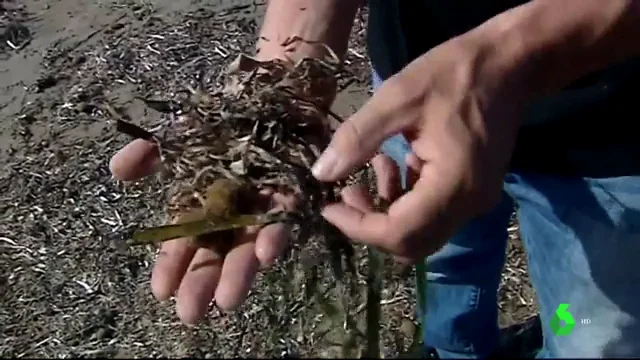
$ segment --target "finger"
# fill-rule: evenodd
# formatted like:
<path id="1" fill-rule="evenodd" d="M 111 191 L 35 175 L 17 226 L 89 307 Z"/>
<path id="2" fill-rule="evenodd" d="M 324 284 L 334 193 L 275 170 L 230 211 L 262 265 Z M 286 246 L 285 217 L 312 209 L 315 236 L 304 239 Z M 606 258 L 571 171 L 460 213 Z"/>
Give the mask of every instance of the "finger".
<path id="1" fill-rule="evenodd" d="M 388 137 L 399 132 L 418 119 L 420 107 L 416 92 L 407 92 L 407 87 L 402 84 L 403 80 L 400 76 L 386 81 L 365 105 L 345 122 L 339 126 L 334 134 L 330 143 L 313 167 L 313 173 L 316 178 L 322 181 L 337 181 L 347 176 L 354 169 L 360 166 L 373 157 L 384 140 Z"/>
<path id="2" fill-rule="evenodd" d="M 126 181 L 131 180 L 135 180 L 153 173 L 155 166 L 158 161 L 158 150 L 156 144 L 142 139 L 136 139 L 125 146 L 116 153 L 110 160 L 110 170 L 112 174 L 116 179 Z"/>
<path id="3" fill-rule="evenodd" d="M 406 180 L 407 184 L 406 185 L 408 189 L 411 189 L 418 179 L 420 175 L 421 170 L 424 163 L 415 153 L 411 152 L 406 155 L 405 161 L 407 168 Z"/>
<path id="4" fill-rule="evenodd" d="M 388 213 L 372 212 L 364 212 L 344 204 L 333 204 L 326 207 L 323 211 L 323 216 L 341 230 L 346 235 L 355 241 L 382 248 L 396 255 L 406 256 L 413 258 L 417 255 L 422 256 L 438 247 L 443 238 L 449 235 L 453 228 L 451 201 L 455 199 L 456 186 L 454 181 L 448 181 L 452 178 L 444 172 L 439 172 L 432 167 L 426 171 L 424 167 L 420 178 L 411 191 L 403 195 L 390 206 Z M 422 234 L 428 234 L 428 241 L 424 238 Z"/>
<path id="5" fill-rule="evenodd" d="M 176 301 L 177 312 L 180 319 L 187 324 L 194 324 L 204 317 L 213 298 L 220 277 L 223 261 L 223 257 L 215 251 L 205 248 L 199 248 L 191 262 L 187 271 L 184 275 L 178 289 Z"/>
<path id="6" fill-rule="evenodd" d="M 274 193 L 275 192 L 273 188 L 271 187 L 265 187 L 261 189 L 260 188 L 259 194 L 261 198 L 263 198 L 270 199 Z"/>
<path id="7" fill-rule="evenodd" d="M 335 203 L 326 206 L 321 213 L 327 220 L 338 228 L 348 237 L 357 242 L 372 245 L 380 243 L 380 238 L 384 237 L 383 231 L 386 234 L 390 225 L 386 224 L 391 220 L 385 214 L 377 212 L 365 211 L 356 207 L 351 206 L 345 203 Z M 368 225 L 372 225 L 370 228 L 364 228 Z"/>
<path id="8" fill-rule="evenodd" d="M 255 249 L 257 257 L 260 263 L 260 268 L 266 268 L 272 265 L 275 261 L 282 253 L 286 247 L 290 232 L 292 227 L 290 225 L 278 223 L 266 226 L 259 231 L 257 235 Z M 276 193 L 272 195 L 271 200 L 275 205 L 270 212 L 286 210 L 293 210 L 295 207 L 295 198 L 292 196 L 286 196 L 282 194 Z"/>
<path id="9" fill-rule="evenodd" d="M 230 251 L 225 258 L 219 283 L 215 293 L 215 300 L 218 307 L 223 310 L 233 310 L 240 306 L 246 297 L 252 285 L 259 268 L 259 262 L 256 256 L 255 245 L 251 234 L 247 234 L 245 240 Z"/>
<path id="10" fill-rule="evenodd" d="M 418 173 L 419 173 L 424 163 L 414 152 L 409 152 L 405 157 L 405 162 L 408 168 L 410 168 L 414 171 Z"/>
<path id="11" fill-rule="evenodd" d="M 393 201 L 401 194 L 402 190 L 400 172 L 395 162 L 389 157 L 385 155 L 378 155 L 371 161 L 376 177 L 376 184 L 379 196 L 388 201 Z"/>
<path id="12" fill-rule="evenodd" d="M 286 247 L 289 234 L 291 230 L 291 226 L 279 223 L 277 224 L 272 224 L 264 227 L 257 235 L 255 247 L 256 256 L 259 261 L 261 269 L 267 268 L 273 265 L 275 261 L 282 253 Z"/>
<path id="13" fill-rule="evenodd" d="M 167 299 L 173 295 L 177 289 L 195 253 L 195 249 L 189 246 L 189 240 L 184 238 L 164 242 L 159 253 L 152 271 L 151 282 L 151 288 L 154 295 L 158 300 L 162 301 Z"/>
<path id="14" fill-rule="evenodd" d="M 365 190 L 363 186 L 359 185 L 354 185 L 344 189 L 341 193 L 342 198 L 345 204 L 362 212 L 363 213 L 371 212 L 373 209 L 373 203 L 370 194 Z M 394 260 L 402 264 L 407 264 L 411 262 L 411 260 L 405 257 L 399 256 L 394 256 Z"/>
<path id="15" fill-rule="evenodd" d="M 371 211 L 373 208 L 373 202 L 367 190 L 361 185 L 353 185 L 345 188 L 341 191 L 341 197 L 345 204 L 359 210 L 363 212 Z"/>

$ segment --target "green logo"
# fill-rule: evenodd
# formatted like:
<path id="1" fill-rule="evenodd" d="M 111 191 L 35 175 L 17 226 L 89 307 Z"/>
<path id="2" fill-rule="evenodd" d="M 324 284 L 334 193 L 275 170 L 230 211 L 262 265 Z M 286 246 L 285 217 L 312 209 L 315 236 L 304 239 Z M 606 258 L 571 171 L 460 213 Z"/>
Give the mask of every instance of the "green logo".
<path id="1" fill-rule="evenodd" d="M 560 304 L 550 322 L 550 326 L 553 333 L 557 336 L 563 336 L 570 335 L 575 327 L 576 323 L 571 313 L 567 311 L 569 304 Z M 564 321 L 564 324 L 561 324 L 561 321 Z"/>

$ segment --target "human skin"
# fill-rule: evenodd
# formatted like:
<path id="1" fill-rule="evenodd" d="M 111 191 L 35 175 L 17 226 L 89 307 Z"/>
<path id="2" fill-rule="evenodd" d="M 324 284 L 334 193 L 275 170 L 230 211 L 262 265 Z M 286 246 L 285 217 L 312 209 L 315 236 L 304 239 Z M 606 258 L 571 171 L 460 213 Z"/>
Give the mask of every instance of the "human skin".
<path id="1" fill-rule="evenodd" d="M 381 248 L 397 256 L 399 260 L 413 262 L 433 253 L 468 220 L 493 208 L 500 198 L 505 175 L 520 124 L 522 109 L 536 96 L 557 90 L 586 74 L 612 63 L 640 55 L 640 1 L 560 0 L 536 0 L 503 13 L 469 32 L 440 45 L 418 58 L 384 83 L 370 100 L 337 130 L 330 145 L 312 169 L 319 180 L 332 181 L 342 178 L 373 156 L 385 138 L 402 132 L 411 144 L 409 167 L 414 181 L 407 193 L 394 200 L 387 212 L 375 212 L 361 205 L 371 202 L 365 196 L 356 203 L 345 202 L 326 206 L 324 216 L 353 240 Z"/>
<path id="2" fill-rule="evenodd" d="M 350 33 L 358 8 L 363 4 L 363 0 L 351 0 L 347 1 L 333 0 L 314 1 L 310 0 L 270 0 L 265 15 L 257 45 L 257 58 L 264 60 L 270 60 L 276 58 L 287 58 L 296 61 L 303 57 L 325 56 L 325 51 L 323 47 L 299 42 L 293 47 L 281 45 L 285 40 L 295 37 L 311 41 L 317 41 L 329 46 L 341 59 L 345 54 Z"/>
<path id="3" fill-rule="evenodd" d="M 324 212 L 326 218 L 355 240 L 385 249 L 403 261 L 414 261 L 434 251 L 466 220 L 491 208 L 498 198 L 518 127 L 520 110 L 534 96 L 560 88 L 574 79 L 615 61 L 640 54 L 638 38 L 640 34 L 639 1 L 565 0 L 536 0 L 492 18 L 477 28 L 431 50 L 384 83 L 369 102 L 339 128 L 324 155 L 313 169 L 317 177 L 326 181 L 342 178 L 358 165 L 370 159 L 386 137 L 401 131 L 410 140 L 412 149 L 407 162 L 410 168 L 411 190 L 399 198 L 397 170 L 388 158 L 380 155 L 373 160 L 380 194 L 394 202 L 386 213 L 372 212 L 369 199 L 361 187 L 347 188 L 343 195 L 344 202 L 327 206 Z M 246 235 L 223 261 L 203 266 L 218 256 L 205 250 L 193 251 L 183 238 L 165 243 L 153 269 L 151 287 L 159 301 L 176 294 L 178 315 L 184 323 L 195 323 L 204 315 L 213 297 L 222 309 L 230 310 L 242 303 L 260 267 L 271 265 L 283 247 L 287 230 L 279 224 Z M 261 33 L 265 39 L 258 43 L 258 57 L 264 60 L 287 57 L 320 56 L 317 47 L 300 45 L 291 54 L 279 42 L 294 36 L 327 43 L 342 57 L 359 1 L 331 0 L 270 0 Z M 152 173 L 158 152 L 153 145 L 138 139 L 124 147 L 111 159 L 111 169 L 115 179 L 134 180 Z M 290 201 L 275 194 L 279 206 L 293 206 Z"/>

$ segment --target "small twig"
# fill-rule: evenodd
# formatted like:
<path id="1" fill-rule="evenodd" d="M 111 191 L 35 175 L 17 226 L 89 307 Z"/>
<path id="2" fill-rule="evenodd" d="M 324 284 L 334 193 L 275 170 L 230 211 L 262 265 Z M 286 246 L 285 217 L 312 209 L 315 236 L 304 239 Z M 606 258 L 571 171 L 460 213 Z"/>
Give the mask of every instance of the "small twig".
<path id="1" fill-rule="evenodd" d="M 155 136 L 151 133 L 138 126 L 120 119 L 117 119 L 117 131 L 131 136 L 136 139 L 141 139 L 152 142 L 155 140 Z"/>

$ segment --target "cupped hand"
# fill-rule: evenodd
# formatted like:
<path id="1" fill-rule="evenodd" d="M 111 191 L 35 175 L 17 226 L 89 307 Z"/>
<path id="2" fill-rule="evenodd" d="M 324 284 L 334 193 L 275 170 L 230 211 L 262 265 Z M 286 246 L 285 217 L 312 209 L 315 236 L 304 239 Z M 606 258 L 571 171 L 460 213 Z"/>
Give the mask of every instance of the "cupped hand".
<path id="1" fill-rule="evenodd" d="M 506 172 L 519 126 L 518 118 L 528 96 L 524 88 L 518 86 L 524 79 L 524 68 L 503 57 L 497 49 L 497 44 L 489 42 L 486 37 L 469 35 L 449 41 L 433 49 L 410 64 L 403 70 L 383 83 L 367 103 L 339 127 L 330 144 L 313 168 L 314 174 L 320 181 L 334 181 L 342 178 L 374 156 L 384 140 L 398 133 L 404 134 L 412 149 L 406 159 L 411 181 L 407 192 L 396 198 L 386 212 L 377 212 L 363 205 L 372 201 L 363 194 L 346 196 L 343 202 L 329 205 L 324 210 L 325 218 L 354 240 L 381 248 L 406 261 L 416 261 L 438 250 L 456 230 L 468 220 L 491 209 L 501 196 L 503 179 Z M 377 172 L 388 183 L 393 172 Z"/>
<path id="2" fill-rule="evenodd" d="M 184 323 L 193 324 L 205 316 L 213 299 L 221 310 L 233 310 L 243 302 L 248 293 L 258 271 L 262 268 L 270 266 L 285 248 L 289 230 L 285 224 L 273 224 L 264 227 L 258 231 L 254 230 L 246 231 L 237 238 L 233 248 L 227 254 L 219 254 L 213 250 L 204 248 L 196 249 L 189 245 L 189 239 L 175 239 L 163 243 L 152 271 L 151 286 L 154 296 L 161 301 L 175 295 L 178 316 Z M 110 164 L 111 172 L 116 179 L 125 181 L 136 180 L 153 173 L 159 161 L 157 148 L 155 144 L 142 140 L 134 140 L 113 156 Z M 263 192 L 263 196 L 275 204 L 276 208 L 293 208 L 293 200 L 280 194 L 269 192 Z"/>

